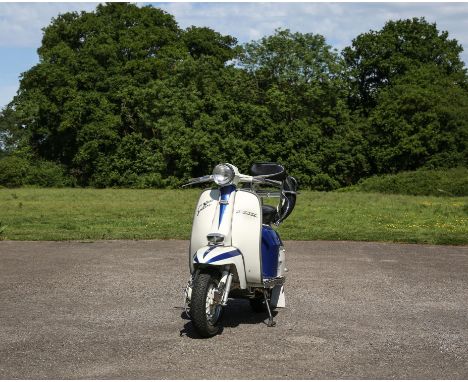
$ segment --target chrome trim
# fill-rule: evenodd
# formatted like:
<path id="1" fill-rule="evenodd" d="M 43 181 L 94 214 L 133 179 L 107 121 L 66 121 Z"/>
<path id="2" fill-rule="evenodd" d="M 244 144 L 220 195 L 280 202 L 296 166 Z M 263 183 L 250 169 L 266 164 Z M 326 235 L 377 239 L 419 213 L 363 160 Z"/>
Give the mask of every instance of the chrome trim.
<path id="1" fill-rule="evenodd" d="M 236 176 L 236 172 L 233 166 L 234 165 L 232 165 L 228 163 L 219 163 L 213 168 L 213 172 L 211 176 L 211 177 L 216 184 L 222 187 L 224 187 L 233 184 L 233 182 Z M 219 166 L 222 165 L 223 165 L 227 167 L 232 171 L 232 175 L 227 183 L 218 183 L 214 178 L 214 171 L 218 165 Z"/>
<path id="2" fill-rule="evenodd" d="M 230 266 L 226 264 L 224 271 L 222 272 L 222 276 L 220 281 L 214 293 L 214 302 L 223 306 L 227 305 L 228 296 L 230 291 L 233 275 L 230 271 Z"/>
<path id="3" fill-rule="evenodd" d="M 224 242 L 225 237 L 223 234 L 217 233 L 210 233 L 207 235 L 207 239 L 209 243 L 209 244 L 214 245 L 219 245 L 219 244 Z"/>
<path id="4" fill-rule="evenodd" d="M 229 273 L 227 277 L 224 293 L 221 303 L 222 306 L 226 306 L 227 304 L 229 294 L 231 287 L 232 280 L 233 278 L 233 274 L 231 273 Z"/>
<path id="5" fill-rule="evenodd" d="M 189 280 L 185 288 L 184 289 L 184 310 L 187 316 L 190 318 L 190 307 L 191 297 L 191 293 L 193 289 L 193 275 Z M 189 292 L 190 290 L 190 294 Z"/>
<path id="6" fill-rule="evenodd" d="M 286 277 L 284 276 L 277 276 L 277 277 L 266 279 L 263 280 L 263 284 L 265 288 L 269 288 L 273 287 L 277 285 L 282 285 L 285 283 Z"/>
<path id="7" fill-rule="evenodd" d="M 251 183 L 255 183 L 257 184 L 262 183 L 271 185 L 279 187 L 282 187 L 282 182 L 280 181 L 272 180 L 267 178 L 267 176 L 253 176 L 252 179 Z"/>
<path id="8" fill-rule="evenodd" d="M 256 192 L 259 196 L 264 197 L 268 197 L 266 198 L 273 197 L 281 197 L 281 193 L 278 191 L 259 190 L 258 190 Z"/>

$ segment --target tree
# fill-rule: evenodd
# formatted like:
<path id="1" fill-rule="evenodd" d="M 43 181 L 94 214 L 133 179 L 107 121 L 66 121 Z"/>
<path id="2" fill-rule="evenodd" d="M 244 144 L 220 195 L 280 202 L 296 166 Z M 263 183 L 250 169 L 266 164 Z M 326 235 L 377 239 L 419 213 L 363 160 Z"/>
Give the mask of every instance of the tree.
<path id="1" fill-rule="evenodd" d="M 356 113 L 356 117 L 364 117 L 364 121 L 360 124 L 362 133 L 367 142 L 367 156 L 371 166 L 371 173 L 392 173 L 404 170 L 412 170 L 422 167 L 448 167 L 466 164 L 466 148 L 468 144 L 466 119 L 468 95 L 466 71 L 460 57 L 462 48 L 456 40 L 450 39 L 447 32 L 439 32 L 435 24 L 430 24 L 423 18 L 415 18 L 406 20 L 390 21 L 379 31 L 372 31 L 359 35 L 353 42 L 351 47 L 344 48 L 343 55 L 347 65 L 351 88 L 350 107 Z"/>
<path id="2" fill-rule="evenodd" d="M 459 57 L 463 49 L 455 39 L 449 39 L 447 31 L 439 32 L 435 24 L 428 23 L 423 17 L 403 20 L 388 21 L 380 31 L 371 31 L 361 34 L 352 41 L 352 46 L 344 49 L 343 53 L 355 92 L 353 103 L 353 107 L 361 107 L 366 113 L 375 106 L 379 91 L 392 84 L 394 80 L 423 65 L 431 64 L 436 66 L 442 75 L 448 75 L 456 81 L 465 81 L 465 73 L 464 64 Z"/>
<path id="3" fill-rule="evenodd" d="M 24 141 L 24 137 L 26 133 L 19 124 L 17 115 L 14 109 L 10 106 L 5 106 L 0 112 L 0 156 L 8 154 L 12 152 Z"/>
<path id="4" fill-rule="evenodd" d="M 324 189 L 333 189 L 342 184 L 348 184 L 357 179 L 366 171 L 365 158 L 361 155 L 354 156 L 355 152 L 361 150 L 363 142 L 359 131 L 351 120 L 347 104 L 347 88 L 343 76 L 345 62 L 327 45 L 324 36 L 311 34 L 293 33 L 288 30 L 277 30 L 274 35 L 265 37 L 259 41 L 244 45 L 244 52 L 240 58 L 240 63 L 255 79 L 262 94 L 260 102 L 268 108 L 272 123 L 261 131 L 258 142 L 270 160 L 282 161 L 297 175 L 300 183 L 305 186 L 312 186 Z M 352 136 L 355 145 L 350 148 L 348 139 Z M 343 163 L 350 165 L 345 171 L 341 172 Z"/>
<path id="5" fill-rule="evenodd" d="M 197 77 L 208 76 L 224 68 L 225 62 L 235 56 L 235 38 L 224 36 L 207 28 L 190 28 L 185 31 L 180 29 L 172 16 L 159 9 L 148 6 L 140 8 L 133 4 L 110 3 L 105 5 L 98 5 L 95 12 L 69 13 L 58 16 L 44 30 L 42 44 L 39 49 L 40 63 L 22 75 L 18 96 L 13 100 L 22 124 L 31 133 L 30 143 L 34 151 L 43 158 L 63 163 L 84 184 L 92 183 L 97 170 L 110 166 L 109 158 L 117 159 L 115 155 L 126 152 L 120 145 L 129 146 L 123 140 L 127 135 L 140 136 L 145 140 L 160 139 L 162 134 L 158 129 L 165 118 L 171 118 L 181 109 L 187 94 L 189 101 L 199 102 L 196 96 L 197 89 L 192 80 L 182 77 L 195 70 L 202 70 Z M 192 116 L 198 113 L 197 104 L 186 104 L 183 113 L 187 114 L 189 110 L 196 110 Z M 154 142 L 149 145 L 162 150 L 162 146 Z M 187 128 L 193 128 L 195 121 L 189 120 Z M 155 171 L 166 165 L 162 163 L 155 167 Z M 164 110 L 157 107 L 166 104 Z M 149 110 L 152 104 L 157 110 Z M 162 101 L 161 94 L 168 97 Z"/>
<path id="6" fill-rule="evenodd" d="M 414 170 L 423 167 L 427 168 L 468 166 L 468 93 L 464 87 L 458 85 L 456 79 L 444 73 L 439 66 L 429 64 L 409 70 L 405 74 L 394 80 L 393 84 L 380 91 L 377 97 L 377 105 L 370 113 L 368 123 L 367 138 L 369 142 L 371 162 L 374 164 L 374 173 L 382 173 Z"/>
<path id="7" fill-rule="evenodd" d="M 216 57 L 221 65 L 230 60 L 234 59 L 237 53 L 237 49 L 232 49 L 237 45 L 237 40 L 231 36 L 224 36 L 216 32 L 209 28 L 205 27 L 197 28 L 199 27 L 191 26 L 182 34 L 182 40 L 188 49 L 191 56 L 196 59 L 205 56 Z"/>

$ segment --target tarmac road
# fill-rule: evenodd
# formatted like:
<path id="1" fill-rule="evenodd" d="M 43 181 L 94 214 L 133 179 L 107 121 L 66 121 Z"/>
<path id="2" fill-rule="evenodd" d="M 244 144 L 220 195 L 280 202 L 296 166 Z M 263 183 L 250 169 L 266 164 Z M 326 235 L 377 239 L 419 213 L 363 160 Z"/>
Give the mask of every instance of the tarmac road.
<path id="1" fill-rule="evenodd" d="M 198 339 L 182 310 L 182 290 L 188 278 L 187 241 L 0 242 L 0 377 L 4 379 L 99 379 L 103 378 L 162 379 L 335 379 L 346 378 L 425 379 L 468 379 L 468 247 L 432 246 L 354 242 L 286 242 L 288 274 L 287 287 L 287 307 L 276 315 L 277 327 L 267 328 L 265 315 L 252 313 L 248 301 L 230 301 L 223 318 L 221 334 L 211 339 Z"/>

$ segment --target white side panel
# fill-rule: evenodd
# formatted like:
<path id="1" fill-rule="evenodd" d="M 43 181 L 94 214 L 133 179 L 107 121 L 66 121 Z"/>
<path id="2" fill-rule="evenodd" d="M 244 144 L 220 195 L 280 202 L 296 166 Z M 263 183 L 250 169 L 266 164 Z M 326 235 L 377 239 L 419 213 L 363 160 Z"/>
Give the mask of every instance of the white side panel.
<path id="1" fill-rule="evenodd" d="M 207 234 L 212 232 L 213 221 L 218 219 L 217 210 L 220 193 L 218 189 L 204 190 L 199 199 L 195 209 L 190 243 L 189 258 L 190 269 L 193 273 L 193 268 L 192 259 L 198 249 L 207 245 Z"/>
<path id="2" fill-rule="evenodd" d="M 260 247 L 261 243 L 261 204 L 257 195 L 251 192 L 242 190 L 237 190 L 235 197 L 235 205 L 232 220 L 232 246 L 238 248 L 242 253 L 244 257 L 245 271 L 247 283 L 262 284 Z"/>

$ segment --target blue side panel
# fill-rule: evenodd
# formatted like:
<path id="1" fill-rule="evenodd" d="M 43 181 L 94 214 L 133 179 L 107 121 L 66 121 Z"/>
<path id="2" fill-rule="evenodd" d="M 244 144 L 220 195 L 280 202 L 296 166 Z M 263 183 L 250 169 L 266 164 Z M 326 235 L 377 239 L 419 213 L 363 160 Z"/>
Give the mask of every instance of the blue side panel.
<path id="1" fill-rule="evenodd" d="M 282 244 L 280 238 L 278 234 L 271 226 L 262 225 L 262 243 L 261 247 L 262 261 L 262 276 L 268 278 L 277 276 L 277 272 L 279 256 L 279 249 Z"/>
<path id="2" fill-rule="evenodd" d="M 236 187 L 233 185 L 229 185 L 220 188 L 221 196 L 221 200 L 224 201 L 228 201 L 229 199 L 230 194 L 234 191 Z M 219 221 L 218 226 L 220 226 L 225 210 L 227 206 L 226 204 L 221 204 L 220 207 Z"/>

